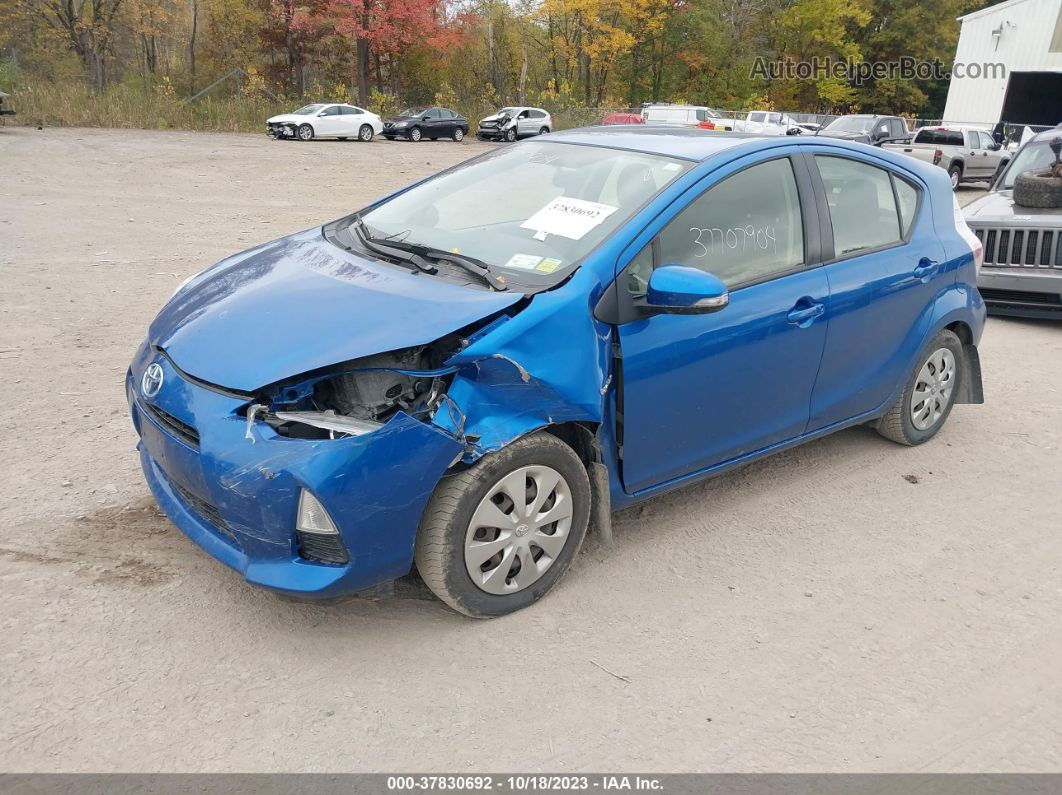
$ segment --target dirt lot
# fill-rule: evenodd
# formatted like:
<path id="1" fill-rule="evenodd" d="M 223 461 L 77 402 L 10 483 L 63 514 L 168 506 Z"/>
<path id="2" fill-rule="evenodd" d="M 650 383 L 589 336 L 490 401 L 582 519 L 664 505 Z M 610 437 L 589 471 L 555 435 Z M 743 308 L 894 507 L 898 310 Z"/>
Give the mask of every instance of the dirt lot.
<path id="1" fill-rule="evenodd" d="M 1062 325 L 992 319 L 982 344 L 987 404 L 958 407 L 936 441 L 916 449 L 900 448 L 863 429 L 850 430 L 617 515 L 614 548 L 589 544 L 559 589 L 533 609 L 491 623 L 466 620 L 409 588 L 392 600 L 310 605 L 287 602 L 248 585 L 193 546 L 156 511 L 139 472 L 121 384 L 127 363 L 153 315 L 183 277 L 242 247 L 311 226 L 481 150 L 479 143 L 276 143 L 257 135 L 9 128 L 0 131 L 0 380 L 4 387 L 0 509 L 0 769 L 8 771 L 686 770 L 741 771 L 1058 771 L 1062 765 Z"/>

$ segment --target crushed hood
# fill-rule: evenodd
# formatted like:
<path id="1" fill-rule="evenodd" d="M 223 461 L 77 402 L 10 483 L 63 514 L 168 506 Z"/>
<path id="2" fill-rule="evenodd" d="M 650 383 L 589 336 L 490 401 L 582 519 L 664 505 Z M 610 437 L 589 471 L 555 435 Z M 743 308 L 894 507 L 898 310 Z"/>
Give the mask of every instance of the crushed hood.
<path id="1" fill-rule="evenodd" d="M 435 276 L 417 275 L 343 250 L 328 242 L 318 228 L 272 242 L 228 259 L 199 275 L 168 302 L 150 326 L 150 344 L 163 348 L 178 367 L 198 379 L 234 390 L 247 392 L 308 371 L 376 353 L 429 343 L 518 302 L 522 293 L 498 293 L 455 285 Z"/>
<path id="2" fill-rule="evenodd" d="M 299 115 L 292 113 L 282 114 L 268 118 L 265 123 L 297 123 L 313 117 L 306 115 Z"/>

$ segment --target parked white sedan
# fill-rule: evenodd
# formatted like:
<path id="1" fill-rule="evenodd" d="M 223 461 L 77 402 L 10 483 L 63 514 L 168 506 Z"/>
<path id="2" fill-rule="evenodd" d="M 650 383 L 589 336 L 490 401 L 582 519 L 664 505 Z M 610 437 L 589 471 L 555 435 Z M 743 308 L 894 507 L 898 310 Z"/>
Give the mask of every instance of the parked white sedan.
<path id="1" fill-rule="evenodd" d="M 376 114 L 348 104 L 336 103 L 332 104 L 309 104 L 291 113 L 270 117 L 266 122 L 268 134 L 276 139 L 293 138 L 303 141 L 309 141 L 315 138 L 336 138 L 343 140 L 354 138 L 366 142 L 372 141 L 374 137 L 383 130 L 382 119 Z"/>

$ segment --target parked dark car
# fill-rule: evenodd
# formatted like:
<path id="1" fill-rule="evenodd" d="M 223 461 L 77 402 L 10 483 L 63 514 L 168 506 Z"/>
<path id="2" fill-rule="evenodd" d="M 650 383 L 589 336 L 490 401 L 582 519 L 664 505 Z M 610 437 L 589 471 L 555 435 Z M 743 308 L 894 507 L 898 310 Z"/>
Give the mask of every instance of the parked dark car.
<path id="1" fill-rule="evenodd" d="M 442 138 L 450 138 L 456 141 L 461 141 L 469 130 L 469 123 L 467 119 L 454 111 L 445 108 L 424 106 L 408 108 L 400 114 L 384 122 L 383 136 L 390 140 L 401 137 L 415 142 L 427 138 L 431 140 Z"/>
<path id="2" fill-rule="evenodd" d="M 838 117 L 817 132 L 818 136 L 834 138 L 877 146 L 887 143 L 908 143 L 912 137 L 904 118 L 896 116 L 856 114 Z"/>

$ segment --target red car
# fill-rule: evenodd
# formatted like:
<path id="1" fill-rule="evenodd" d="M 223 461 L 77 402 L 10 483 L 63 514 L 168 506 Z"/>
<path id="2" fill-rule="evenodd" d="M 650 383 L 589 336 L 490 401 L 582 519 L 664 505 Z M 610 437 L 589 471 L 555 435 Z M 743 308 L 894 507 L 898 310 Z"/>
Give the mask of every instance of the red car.
<path id="1" fill-rule="evenodd" d="M 607 114 L 602 121 L 602 125 L 629 124 L 644 124 L 644 120 L 639 114 L 623 112 Z"/>

